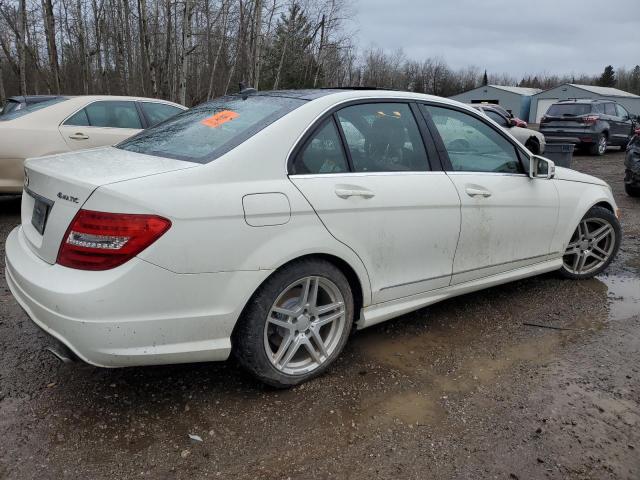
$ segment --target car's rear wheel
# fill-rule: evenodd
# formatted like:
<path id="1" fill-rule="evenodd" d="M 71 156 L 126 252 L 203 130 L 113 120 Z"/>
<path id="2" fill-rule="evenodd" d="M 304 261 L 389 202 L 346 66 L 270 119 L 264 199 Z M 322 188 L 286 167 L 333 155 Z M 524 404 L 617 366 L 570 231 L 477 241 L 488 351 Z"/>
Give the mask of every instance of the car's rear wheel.
<path id="1" fill-rule="evenodd" d="M 299 384 L 319 375 L 327 369 L 339 355 L 347 341 L 353 321 L 354 309 L 353 296 L 348 281 L 342 272 L 331 263 L 317 259 L 308 259 L 292 263 L 274 274 L 256 293 L 246 309 L 234 336 L 234 353 L 239 362 L 250 372 L 260 380 L 275 387 L 284 388 Z"/>
<path id="2" fill-rule="evenodd" d="M 601 156 L 605 154 L 607 149 L 608 143 L 607 136 L 602 132 L 598 137 L 597 142 L 590 147 L 590 155 L 596 155 Z"/>
<path id="3" fill-rule="evenodd" d="M 625 184 L 625 190 L 628 195 L 632 197 L 640 197 L 640 186 L 636 186 L 628 184 Z"/>
<path id="4" fill-rule="evenodd" d="M 578 225 L 571 238 L 563 256 L 563 264 L 560 270 L 561 275 L 573 279 L 585 279 L 590 278 L 602 272 L 611 262 L 615 257 L 619 248 L 621 237 L 621 227 L 614 214 L 605 208 L 596 206 L 590 209 Z"/>

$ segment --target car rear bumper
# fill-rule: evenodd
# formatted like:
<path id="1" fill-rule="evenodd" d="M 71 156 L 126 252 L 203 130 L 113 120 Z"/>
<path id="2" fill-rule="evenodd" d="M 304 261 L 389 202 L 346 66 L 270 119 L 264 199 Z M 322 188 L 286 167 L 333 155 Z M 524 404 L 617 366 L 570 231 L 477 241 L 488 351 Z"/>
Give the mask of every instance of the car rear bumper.
<path id="1" fill-rule="evenodd" d="M 228 272 L 200 274 L 177 274 L 136 258 L 117 268 L 101 272 L 80 271 L 46 263 L 34 254 L 26 242 L 20 226 L 10 233 L 6 243 L 6 277 L 10 290 L 20 305 L 37 325 L 65 345 L 84 362 L 103 367 L 114 367 L 226 360 L 231 350 L 230 336 L 243 307 L 255 289 L 268 275 L 270 271 Z"/>
<path id="2" fill-rule="evenodd" d="M 547 143 L 561 143 L 584 144 L 590 144 L 597 143 L 600 134 L 593 132 L 550 132 L 542 130 L 541 131 L 545 137 Z"/>

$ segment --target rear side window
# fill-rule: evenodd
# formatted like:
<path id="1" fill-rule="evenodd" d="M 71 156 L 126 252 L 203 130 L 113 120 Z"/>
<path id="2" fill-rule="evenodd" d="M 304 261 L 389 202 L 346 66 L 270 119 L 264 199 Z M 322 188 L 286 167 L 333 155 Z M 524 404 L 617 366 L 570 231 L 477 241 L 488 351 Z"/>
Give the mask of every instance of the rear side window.
<path id="1" fill-rule="evenodd" d="M 199 163 L 207 163 L 236 147 L 272 123 L 305 103 L 305 100 L 283 97 L 252 95 L 244 99 L 240 96 L 229 96 L 220 98 L 185 111 L 164 122 L 120 143 L 117 147 L 124 150 Z"/>
<path id="2" fill-rule="evenodd" d="M 291 174 L 316 174 L 343 173 L 349 170 L 347 161 L 340 137 L 334 121 L 333 117 L 329 117 L 320 127 L 307 142 L 305 146 L 294 162 Z"/>
<path id="3" fill-rule="evenodd" d="M 569 103 L 567 104 L 555 104 L 550 107 L 546 114 L 547 116 L 558 117 L 567 117 L 585 115 L 591 113 L 591 105 L 582 103 Z"/>
<path id="4" fill-rule="evenodd" d="M 427 155 L 417 124 L 409 105 L 400 103 L 372 103 L 347 107 L 336 113 L 343 130 L 353 166 L 355 172 L 429 171 Z"/>
<path id="5" fill-rule="evenodd" d="M 87 114 L 85 109 L 82 109 L 64 122 L 64 125 L 77 126 L 90 126 Z"/>
<path id="6" fill-rule="evenodd" d="M 605 106 L 605 114 L 608 115 L 613 116 L 617 116 L 615 105 L 616 104 L 610 103 L 606 103 Z"/>
<path id="7" fill-rule="evenodd" d="M 496 112 L 495 112 L 491 110 L 485 110 L 486 115 L 493 120 L 503 127 L 508 127 L 508 120 L 504 117 Z"/>
<path id="8" fill-rule="evenodd" d="M 99 101 L 91 104 L 85 107 L 86 114 L 91 127 L 104 127 L 134 129 L 142 129 L 142 125 L 134 102 L 128 101 Z"/>
<path id="9" fill-rule="evenodd" d="M 149 126 L 154 126 L 183 111 L 183 110 L 171 105 L 161 103 L 147 102 L 141 102 L 141 107 L 148 122 Z"/>
<path id="10" fill-rule="evenodd" d="M 596 104 L 593 106 L 595 114 L 596 113 L 605 114 L 605 111 L 604 104 Z"/>
<path id="11" fill-rule="evenodd" d="M 26 106 L 18 108 L 21 104 L 17 103 L 13 110 L 7 113 L 3 113 L 0 117 L 0 121 L 6 121 L 11 120 L 27 115 L 36 111 L 44 109 L 56 104 L 68 100 L 64 97 L 58 97 L 52 99 L 41 102 L 35 103 L 30 104 Z"/>

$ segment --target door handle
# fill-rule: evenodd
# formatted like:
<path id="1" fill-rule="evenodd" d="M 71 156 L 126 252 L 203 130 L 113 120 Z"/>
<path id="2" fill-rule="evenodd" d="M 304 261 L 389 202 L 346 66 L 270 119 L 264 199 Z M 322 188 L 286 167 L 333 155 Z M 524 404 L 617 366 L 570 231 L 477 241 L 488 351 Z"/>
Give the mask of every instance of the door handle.
<path id="1" fill-rule="evenodd" d="M 89 139 L 89 136 L 84 134 L 80 132 L 74 134 L 69 136 L 70 139 L 77 140 L 85 140 Z"/>
<path id="2" fill-rule="evenodd" d="M 482 196 L 482 197 L 487 198 L 491 196 L 492 194 L 490 191 L 482 189 L 470 187 L 467 187 L 465 190 L 467 194 L 471 197 Z"/>
<path id="3" fill-rule="evenodd" d="M 350 189 L 336 188 L 335 191 L 336 195 L 341 198 L 346 199 L 350 197 L 354 197 L 357 196 L 365 198 L 371 198 L 376 195 L 371 191 L 367 190 L 354 189 Z"/>

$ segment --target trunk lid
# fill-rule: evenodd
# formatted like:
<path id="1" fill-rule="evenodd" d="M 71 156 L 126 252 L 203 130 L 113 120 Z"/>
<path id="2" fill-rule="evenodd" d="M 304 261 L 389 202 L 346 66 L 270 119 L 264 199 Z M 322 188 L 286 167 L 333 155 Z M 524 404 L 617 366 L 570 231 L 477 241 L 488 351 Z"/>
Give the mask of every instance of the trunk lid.
<path id="1" fill-rule="evenodd" d="M 109 147 L 28 160 L 25 164 L 25 191 L 22 197 L 21 219 L 23 231 L 30 247 L 34 253 L 47 263 L 54 264 L 64 235 L 73 218 L 93 192 L 100 186 L 146 176 L 159 174 L 199 166 L 195 163 L 140 154 Z"/>

